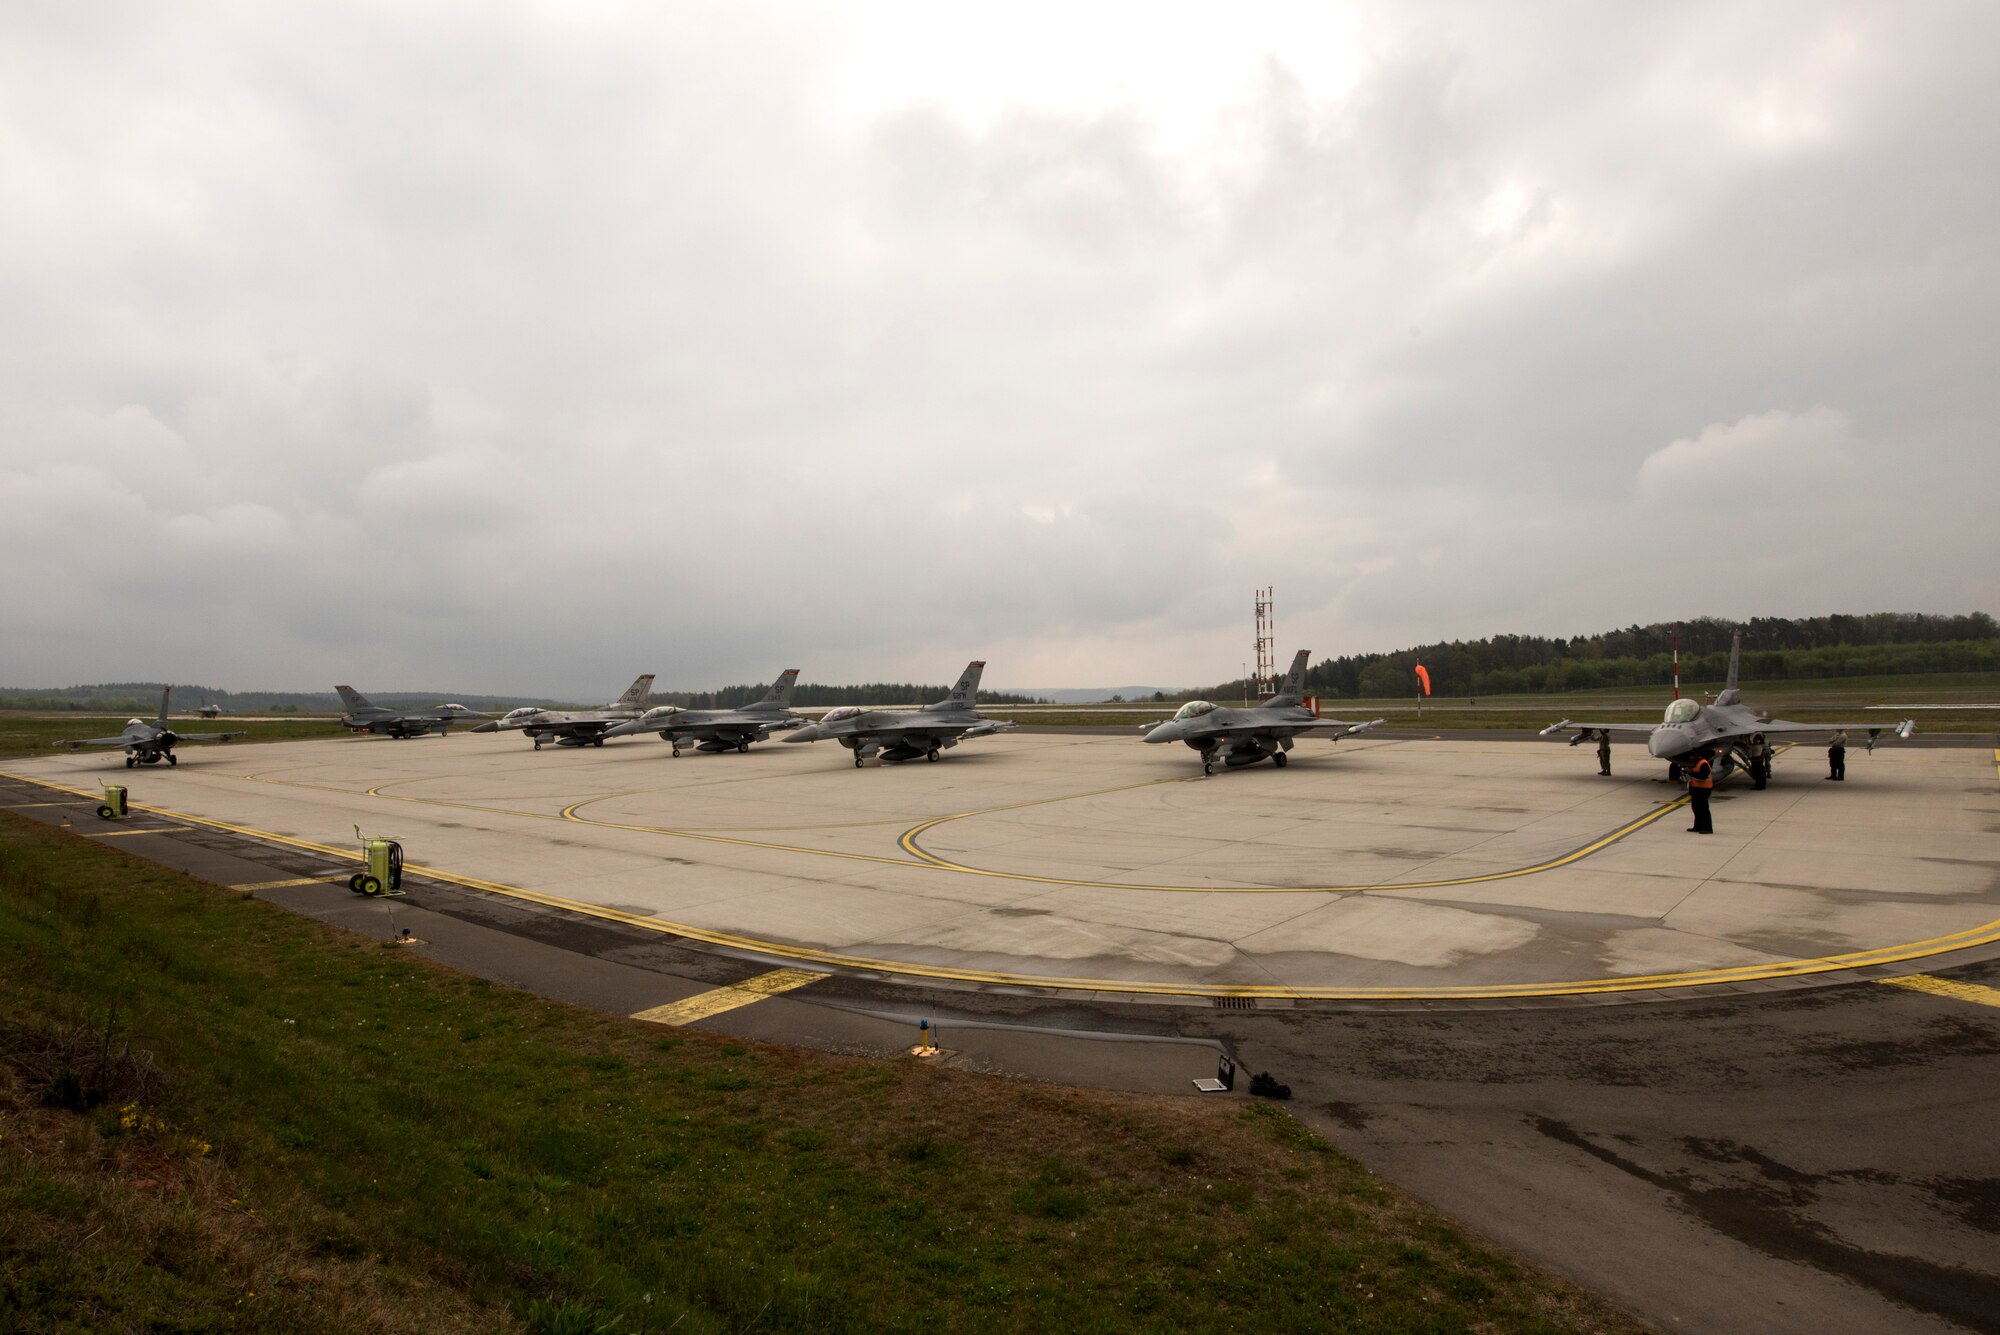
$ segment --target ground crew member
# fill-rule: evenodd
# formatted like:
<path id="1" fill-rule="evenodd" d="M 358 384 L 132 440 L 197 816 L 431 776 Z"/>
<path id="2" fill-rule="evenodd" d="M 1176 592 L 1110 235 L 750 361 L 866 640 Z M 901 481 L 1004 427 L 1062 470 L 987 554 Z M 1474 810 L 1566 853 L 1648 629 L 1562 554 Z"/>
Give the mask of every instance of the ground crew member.
<path id="1" fill-rule="evenodd" d="M 1770 749 L 1766 739 L 1761 733 L 1752 737 L 1748 744 L 1749 771 L 1755 786 L 1760 789 L 1766 786 L 1770 770 Z"/>
<path id="2" fill-rule="evenodd" d="M 1834 781 L 1844 781 L 1845 756 L 1847 737 L 1845 730 L 1836 730 L 1831 738 L 1828 750 L 1828 759 L 1830 770 L 1828 779 Z"/>
<path id="3" fill-rule="evenodd" d="M 1713 833 L 1709 801 L 1714 784 L 1711 752 L 1705 748 L 1695 753 L 1692 763 L 1687 769 L 1687 789 L 1694 822 L 1687 831 L 1708 834 Z"/>
<path id="4" fill-rule="evenodd" d="M 1611 739 L 1608 729 L 1600 729 L 1598 733 L 1597 755 L 1600 765 L 1600 776 L 1611 776 Z"/>

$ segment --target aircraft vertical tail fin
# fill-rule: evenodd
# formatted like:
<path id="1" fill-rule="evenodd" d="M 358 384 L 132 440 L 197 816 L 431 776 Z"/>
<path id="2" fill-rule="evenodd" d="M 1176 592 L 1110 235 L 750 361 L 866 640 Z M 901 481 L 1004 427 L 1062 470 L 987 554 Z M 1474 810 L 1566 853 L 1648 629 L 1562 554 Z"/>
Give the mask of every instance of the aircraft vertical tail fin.
<path id="1" fill-rule="evenodd" d="M 1715 704 L 1726 705 L 1739 703 L 1740 697 L 1738 688 L 1741 642 L 1741 634 L 1740 630 L 1733 633 L 1726 679 L 1722 692 L 1716 697 Z"/>
<path id="2" fill-rule="evenodd" d="M 610 707 L 615 709 L 620 708 L 644 709 L 654 680 L 654 674 L 642 674 L 632 684 Z"/>
<path id="3" fill-rule="evenodd" d="M 368 699 L 349 685 L 337 685 L 335 689 L 348 713 L 359 714 L 377 709 Z"/>
<path id="4" fill-rule="evenodd" d="M 970 708 L 975 704 L 977 690 L 985 665 L 984 661 L 976 660 L 969 663 L 946 698 L 925 708 L 932 710 Z"/>
<path id="5" fill-rule="evenodd" d="M 789 708 L 791 695 L 800 670 L 796 668 L 790 668 L 783 671 L 772 684 L 763 698 L 758 703 L 759 707 L 766 707 L 782 710 Z"/>
<path id="6" fill-rule="evenodd" d="M 1270 708 L 1295 706 L 1303 702 L 1306 675 L 1310 654 L 1308 649 L 1300 649 L 1295 655 L 1293 662 L 1276 695 L 1263 702 L 1262 707 Z"/>

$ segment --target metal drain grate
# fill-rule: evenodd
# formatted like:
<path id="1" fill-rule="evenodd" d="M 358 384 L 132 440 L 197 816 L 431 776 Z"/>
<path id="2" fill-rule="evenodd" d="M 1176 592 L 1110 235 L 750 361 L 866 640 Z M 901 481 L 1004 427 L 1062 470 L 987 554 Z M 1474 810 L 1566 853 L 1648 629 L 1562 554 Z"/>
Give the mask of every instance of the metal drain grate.
<path id="1" fill-rule="evenodd" d="M 1214 1009 L 1233 1010 L 1256 1010 L 1258 1006 L 1257 998 L 1245 996 L 1215 996 L 1211 998 Z"/>

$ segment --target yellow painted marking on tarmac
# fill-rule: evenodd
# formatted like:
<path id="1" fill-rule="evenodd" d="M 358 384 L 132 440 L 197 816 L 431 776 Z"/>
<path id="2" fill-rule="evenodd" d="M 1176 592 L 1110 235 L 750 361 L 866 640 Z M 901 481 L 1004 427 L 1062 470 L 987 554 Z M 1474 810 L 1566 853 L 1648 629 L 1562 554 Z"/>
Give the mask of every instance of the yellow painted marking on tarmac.
<path id="1" fill-rule="evenodd" d="M 1881 984 L 1899 987 L 1955 1000 L 2000 1008 L 2000 989 L 1977 984 L 1958 982 L 1929 975 L 1917 974 L 1875 980 Z"/>
<path id="2" fill-rule="evenodd" d="M 73 831 L 92 837 L 101 838 L 158 834 L 180 831 L 187 829 L 185 825 L 167 825 L 156 827 L 103 830 L 85 826 L 72 827 Z"/>
<path id="3" fill-rule="evenodd" d="M 1303 887 L 1188 885 L 1153 885 L 1051 877 L 981 868 L 954 862 L 929 852 L 918 843 L 918 835 L 950 821 L 988 812 L 971 812 L 937 818 L 912 828 L 901 837 L 900 846 L 927 865 L 958 873 L 1064 887 L 1176 893 L 1225 894 L 1256 893 L 1349 893 L 1382 890 L 1430 889 L 1482 884 L 1537 874 L 1577 862 L 1621 840 L 1687 804 L 1682 796 L 1568 853 L 1529 866 L 1462 877 L 1417 881 L 1394 881 Z"/>
<path id="4" fill-rule="evenodd" d="M 50 807 L 71 807 L 76 804 L 72 801 L 46 801 L 42 802 L 14 803 L 2 804 L 8 809 L 15 810 Z"/>
<path id="5" fill-rule="evenodd" d="M 788 969 L 779 969 L 747 979 L 737 984 L 721 987 L 680 1000 L 633 1013 L 632 1018 L 661 1024 L 679 1026 L 690 1024 L 797 988 L 830 976 L 824 972 Z"/>
<path id="6" fill-rule="evenodd" d="M 712 834 L 617 822 L 596 820 L 576 814 L 579 809 L 604 798 L 593 798 L 564 807 L 560 819 L 602 828 L 610 828 L 674 838 L 772 851 L 907 867 L 922 866 L 907 859 L 783 844 Z"/>
<path id="7" fill-rule="evenodd" d="M 1842 954 L 1751 965 L 1636 976 L 1508 984 L 1446 985 L 1425 988 L 1256 985 L 1219 986 L 1195 981 L 1043 975 L 957 968 L 848 954 L 678 923 L 425 866 L 408 866 L 406 871 L 432 880 L 693 941 L 834 970 L 860 970 L 911 979 L 1129 995 L 1347 1001 L 1488 1000 L 1606 995 L 1759 982 L 1899 964 L 1962 950 L 2000 944 L 2000 918 L 1943 936 Z M 361 861 L 357 852 L 178 811 L 147 808 L 160 815 L 341 860 Z M 94 799 L 95 795 L 41 779 L 0 771 L 0 776 Z"/>
<path id="8" fill-rule="evenodd" d="M 229 885 L 228 889 L 245 892 L 258 892 L 311 885 L 334 883 L 334 876 L 330 873 L 317 876 L 302 877 L 257 883 Z"/>

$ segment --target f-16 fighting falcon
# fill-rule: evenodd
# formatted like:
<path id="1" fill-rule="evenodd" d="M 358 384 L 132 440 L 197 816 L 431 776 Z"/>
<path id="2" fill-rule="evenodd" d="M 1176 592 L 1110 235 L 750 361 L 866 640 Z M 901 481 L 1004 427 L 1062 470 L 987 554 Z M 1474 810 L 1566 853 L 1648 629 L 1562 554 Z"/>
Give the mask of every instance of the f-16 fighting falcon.
<path id="1" fill-rule="evenodd" d="M 1199 699 L 1185 704 L 1172 719 L 1150 726 L 1142 740 L 1149 743 L 1180 741 L 1201 753 L 1204 774 L 1212 774 L 1218 754 L 1226 767 L 1235 768 L 1270 759 L 1277 768 L 1286 766 L 1294 738 L 1302 733 L 1331 732 L 1333 739 L 1364 733 L 1386 721 L 1349 722 L 1320 718 L 1304 705 L 1304 682 L 1310 650 L 1299 650 L 1277 694 L 1251 708 L 1226 708 Z"/>
<path id="2" fill-rule="evenodd" d="M 819 721 L 791 733 L 782 740 L 789 743 L 834 740 L 852 751 L 857 769 L 872 754 L 884 761 L 938 760 L 940 750 L 955 746 L 962 740 L 1014 728 L 1014 722 L 986 720 L 975 711 L 976 690 L 985 665 L 984 661 L 970 662 L 947 697 L 915 711 L 869 710 L 851 706 L 833 709 Z"/>
<path id="3" fill-rule="evenodd" d="M 644 674 L 637 678 L 622 696 L 598 711 L 560 711 L 526 707 L 511 711 L 498 720 L 479 724 L 470 731 L 484 733 L 504 730 L 522 730 L 533 740 L 537 751 L 547 740 L 561 746 L 603 745 L 606 733 L 615 725 L 639 718 L 644 708 L 655 674 Z"/>
<path id="4" fill-rule="evenodd" d="M 120 746 L 124 748 L 125 767 L 156 764 L 163 759 L 172 767 L 179 763 L 172 749 L 180 742 L 228 742 L 231 738 L 246 735 L 242 732 L 204 733 L 177 733 L 169 726 L 168 703 L 171 687 L 163 687 L 159 716 L 151 725 L 138 718 L 130 719 L 122 733 L 112 737 L 61 741 L 57 743 L 75 749 L 85 746 Z"/>
<path id="5" fill-rule="evenodd" d="M 1720 778 L 1739 766 L 1748 772 L 1756 790 L 1767 787 L 1773 755 L 1768 739 L 1775 736 L 1809 733 L 1827 734 L 1841 730 L 1867 731 L 1870 751 L 1881 733 L 1888 730 L 1903 740 L 1913 735 L 1914 718 L 1890 724 L 1883 721 L 1859 723 L 1799 723 L 1777 719 L 1741 702 L 1738 686 L 1741 632 L 1733 636 L 1724 689 L 1707 705 L 1687 696 L 1671 701 L 1660 724 L 1563 720 L 1541 731 L 1544 737 L 1572 728 L 1571 746 L 1577 745 L 1593 732 L 1646 733 L 1649 753 L 1669 763 L 1669 779 L 1678 780 L 1697 752 L 1706 749 L 1716 754 L 1715 777 Z"/>
<path id="6" fill-rule="evenodd" d="M 638 718 L 607 729 L 605 738 L 655 731 L 672 745 L 672 755 L 678 758 L 685 743 L 705 752 L 748 751 L 751 743 L 766 740 L 771 732 L 803 727 L 808 721 L 789 712 L 789 700 L 800 669 L 792 668 L 782 672 L 763 698 L 739 709 L 692 710 L 666 704 L 649 710 Z"/>
<path id="7" fill-rule="evenodd" d="M 452 722 L 467 718 L 483 718 L 488 717 L 457 703 L 442 704 L 427 712 L 404 713 L 375 705 L 349 685 L 336 685 L 336 690 L 346 709 L 340 721 L 350 731 L 366 734 L 380 734 L 399 739 L 422 736 L 432 732 L 447 735 Z"/>

